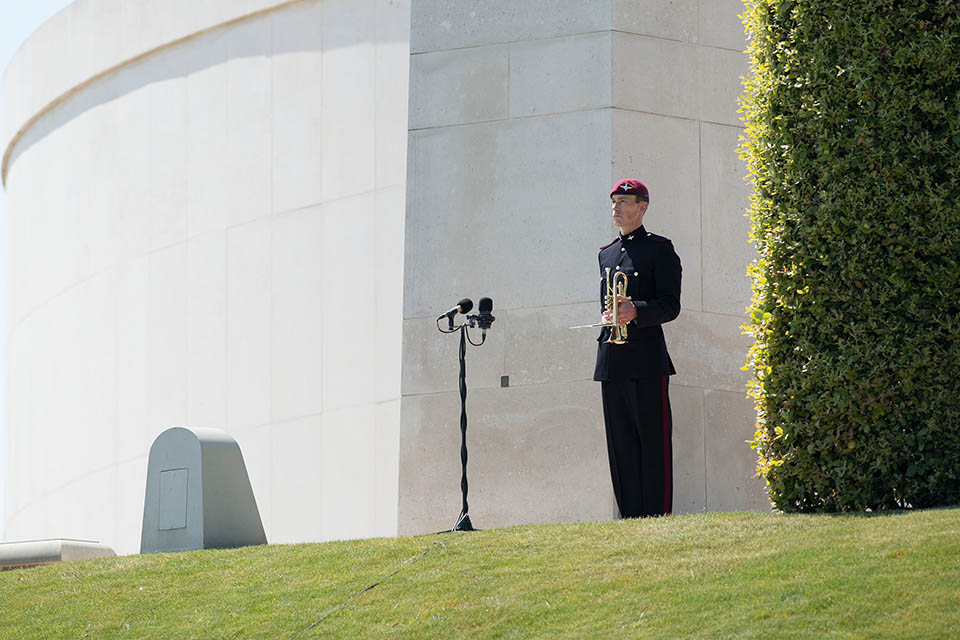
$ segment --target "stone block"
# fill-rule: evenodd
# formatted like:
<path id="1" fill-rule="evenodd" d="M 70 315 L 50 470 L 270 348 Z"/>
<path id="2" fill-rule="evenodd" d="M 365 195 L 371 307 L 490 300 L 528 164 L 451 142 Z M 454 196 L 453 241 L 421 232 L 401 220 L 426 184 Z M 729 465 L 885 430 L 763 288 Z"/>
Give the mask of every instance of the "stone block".
<path id="1" fill-rule="evenodd" d="M 232 184 L 222 151 L 227 145 L 230 134 L 227 121 L 223 116 L 228 110 L 227 95 L 225 90 L 227 78 L 226 69 L 227 47 L 224 38 L 202 38 L 190 43 L 188 50 L 186 87 L 187 129 L 187 147 L 186 162 L 188 175 L 187 190 L 188 236 L 194 236 L 223 228 L 227 219 L 226 204 Z"/>
<path id="2" fill-rule="evenodd" d="M 497 320 L 494 326 L 503 333 L 506 344 L 503 374 L 508 375 L 510 386 L 561 382 L 592 379 L 597 349 L 596 337 L 600 329 L 569 329 L 573 326 L 593 323 L 600 320 L 599 286 L 595 302 L 579 303 L 546 307 L 507 310 L 496 314 Z"/>
<path id="3" fill-rule="evenodd" d="M 373 462 L 374 488 L 372 509 L 373 513 L 373 531 L 367 535 L 392 537 L 397 535 L 399 492 L 398 482 L 399 478 L 399 460 L 401 405 L 400 397 L 396 396 L 391 400 L 377 403 L 374 407 L 374 439 Z"/>
<path id="4" fill-rule="evenodd" d="M 755 431 L 755 414 L 752 401 L 743 393 L 708 390 L 704 396 L 705 440 L 707 488 L 707 507 L 711 512 L 752 510 L 765 511 L 770 509 L 764 481 L 756 476 L 756 453 L 746 442 L 752 439 Z"/>
<path id="5" fill-rule="evenodd" d="M 440 393 L 405 395 L 401 398 L 401 411 L 398 488 L 398 535 L 408 535 L 449 530 L 453 525 L 460 510 L 460 438 L 459 423 L 460 401 L 457 392 L 449 391 Z M 476 392 L 471 397 L 468 390 L 468 408 L 473 408 Z M 468 445 L 477 440 L 470 438 L 470 427 L 468 414 Z"/>
<path id="6" fill-rule="evenodd" d="M 613 105 L 620 108 L 657 114 L 738 126 L 742 125 L 738 111 L 742 87 L 739 78 L 748 72 L 747 57 L 743 52 L 616 32 L 613 35 Z"/>
<path id="7" fill-rule="evenodd" d="M 218 151 L 226 164 L 230 179 L 230 188 L 225 191 L 225 220 L 228 227 L 270 215 L 272 206 L 271 166 L 273 125 L 272 120 L 273 101 L 272 78 L 273 72 L 271 59 L 272 33 L 270 20 L 252 20 L 235 24 L 224 31 L 227 41 L 227 57 L 225 82 L 227 135 L 226 146 Z"/>
<path id="8" fill-rule="evenodd" d="M 23 541 L 0 543 L 0 570 L 28 567 L 58 562 L 79 561 L 116 556 L 115 552 L 109 547 L 94 541 L 63 539 Z"/>
<path id="9" fill-rule="evenodd" d="M 140 513 L 145 490 L 150 439 L 148 439 L 138 455 L 115 466 L 109 473 L 116 499 L 116 518 L 108 539 L 119 554 L 125 555 L 139 552 L 142 522 L 129 515 Z"/>
<path id="10" fill-rule="evenodd" d="M 160 434 L 151 448 L 148 467 L 141 539 L 141 553 L 167 552 L 266 544 L 266 539 L 240 449 L 235 440 L 221 430 L 174 427 Z"/>
<path id="11" fill-rule="evenodd" d="M 595 382 L 579 382 L 478 390 L 468 396 L 468 449 L 469 511 L 474 525 L 482 529 L 528 523 L 612 519 L 616 513 L 609 473 L 599 391 Z M 441 531 L 452 527 L 461 509 L 459 399 L 457 392 L 403 397 L 401 415 L 399 534 L 404 535 Z"/>
<path id="12" fill-rule="evenodd" d="M 698 13 L 703 10 L 698 7 L 698 0 L 672 0 L 668 3 L 661 0 L 613 0 L 612 7 L 613 16 L 612 25 L 613 30 L 671 40 L 694 42 L 698 41 Z"/>
<path id="13" fill-rule="evenodd" d="M 149 425 L 149 390 L 148 383 L 151 366 L 149 359 L 149 266 L 149 258 L 142 257 L 128 263 L 124 269 L 118 271 L 113 282 L 115 288 L 117 324 L 115 337 L 117 354 L 125 354 L 116 358 L 116 380 L 115 385 L 116 419 L 114 429 L 116 455 L 119 460 L 128 460 L 145 455 L 156 433 Z M 138 494 L 136 499 L 137 505 L 142 496 Z M 137 493 L 142 494 L 142 486 Z"/>
<path id="14" fill-rule="evenodd" d="M 375 110 L 375 51 L 372 43 L 363 43 L 353 47 L 324 52 L 322 94 L 323 108 L 321 117 L 322 129 L 320 140 L 321 164 L 320 180 L 323 200 L 329 201 L 371 191 L 375 186 L 372 182 L 375 165 L 373 161 L 376 148 Z"/>
<path id="15" fill-rule="evenodd" d="M 368 536 L 374 527 L 374 509 L 376 492 L 375 449 L 375 414 L 373 405 L 368 404 L 326 411 L 322 418 L 323 425 L 320 437 L 319 463 L 320 468 L 319 507 L 324 516 L 321 523 L 323 540 L 358 538 Z"/>
<path id="16" fill-rule="evenodd" d="M 271 16 L 273 32 L 274 51 L 271 57 L 273 106 L 272 129 L 272 148 L 273 212 L 280 213 L 318 204 L 322 201 L 322 157 L 321 153 L 323 100 L 323 56 L 321 50 L 322 8 L 324 3 L 309 2 L 299 4 Z"/>
<path id="17" fill-rule="evenodd" d="M 509 48 L 510 79 L 509 83 L 510 117 L 519 117 L 607 107 L 611 106 L 611 34 L 607 32 L 514 43 Z M 475 55 L 471 49 L 460 53 L 464 55 Z"/>
<path id="18" fill-rule="evenodd" d="M 322 205 L 323 231 L 319 246 L 313 248 L 315 267 L 323 283 L 315 292 L 324 315 L 320 326 L 314 329 L 322 335 L 322 392 L 324 411 L 375 401 L 377 373 L 376 326 L 371 315 L 394 312 L 399 323 L 399 308 L 385 310 L 378 299 L 379 284 L 374 279 L 378 257 L 371 249 L 375 241 L 373 237 L 359 237 L 356 242 L 348 241 L 356 232 L 358 211 L 373 214 L 376 200 L 373 192 Z M 321 390 L 314 388 L 314 394 Z"/>
<path id="19" fill-rule="evenodd" d="M 458 390 L 459 370 L 459 332 L 444 334 L 437 330 L 435 318 L 405 318 L 403 324 L 402 395 L 409 395 Z M 495 307 L 494 314 L 497 319 L 487 335 L 486 341 L 479 349 L 468 344 L 465 358 L 468 389 L 495 388 L 500 387 L 500 376 L 505 374 L 504 363 L 506 346 L 506 330 L 500 319 L 500 314 Z M 470 329 L 470 337 L 479 343 L 481 334 L 477 329 Z M 458 315 L 455 321 L 458 325 L 464 316 Z M 446 329 L 447 325 L 444 319 L 442 326 Z M 454 299 L 449 305 L 456 304 Z"/>
<path id="20" fill-rule="evenodd" d="M 190 179 L 187 155 L 182 151 L 189 147 L 187 98 L 185 77 L 175 77 L 168 79 L 161 79 L 143 89 L 149 99 L 148 124 L 141 127 L 147 132 L 149 155 L 145 202 L 137 208 L 142 210 L 149 223 L 150 250 L 156 250 L 186 240 L 188 232 L 188 183 Z"/>
<path id="21" fill-rule="evenodd" d="M 64 135 L 47 132 L 46 137 L 33 146 L 17 162 L 18 167 L 9 177 L 6 187 L 8 211 L 30 211 L 26 216 L 5 215 L 8 265 L 17 260 L 19 278 L 9 278 L 9 311 L 5 299 L 6 327 L 18 326 L 23 319 L 48 300 L 95 273 L 94 261 L 101 262 L 104 256 L 94 254 L 93 249 L 102 250 L 109 219 L 103 210 L 90 209 L 90 216 L 78 215 L 92 199 L 93 188 L 89 185 L 81 186 L 77 175 L 88 176 L 84 162 L 74 168 L 70 154 L 58 153 L 59 144 L 70 145 L 83 142 L 85 137 L 74 132 Z M 18 237 L 39 239 L 21 252 L 12 233 L 24 234 Z M 78 187 L 76 192 L 68 192 L 74 184 Z M 57 215 L 68 210 L 74 215 Z M 65 190 L 51 188 L 52 183 Z"/>
<path id="22" fill-rule="evenodd" d="M 42 481 L 50 475 L 69 478 L 66 485 L 80 477 L 109 466 L 115 451 L 111 440 L 116 406 L 112 385 L 94 385 L 90 381 L 114 381 L 116 370 L 113 336 L 117 320 L 107 301 L 111 283 L 107 273 L 85 281 L 53 298 L 31 315 L 7 340 L 8 361 L 14 365 L 7 373 L 11 382 L 14 375 L 23 376 L 23 387 L 8 388 L 8 394 L 18 389 L 25 394 L 21 404 L 10 401 L 9 425 L 16 418 L 19 431 L 24 434 L 23 446 L 7 450 L 8 459 L 20 456 L 29 461 L 31 452 L 43 451 L 44 455 L 33 465 L 21 469 L 27 484 L 39 487 L 34 499 L 50 491 Z M 74 427 L 80 421 L 85 424 L 105 425 L 104 445 L 90 446 L 90 433 Z M 94 537 L 75 529 L 69 533 L 81 538 Z M 54 537 L 58 532 L 49 532 L 29 537 Z M 53 388 L 57 390 L 56 401 L 50 399 Z M 39 392 L 46 401 L 34 400 Z M 65 358 L 64 353 L 72 353 L 75 357 Z"/>
<path id="23" fill-rule="evenodd" d="M 733 51 L 708 47 L 697 47 L 695 65 L 696 73 L 691 75 L 696 81 L 697 100 L 696 117 L 703 121 L 734 126 L 743 126 L 739 112 L 739 100 L 743 91 L 740 78 L 748 74 L 748 60 L 746 54 L 739 51 Z"/>
<path id="24" fill-rule="evenodd" d="M 411 0 L 376 0 L 374 5 L 377 41 L 383 43 L 399 44 L 403 42 L 403 49 L 408 57 L 409 53 Z"/>
<path id="25" fill-rule="evenodd" d="M 644 181 L 650 191 L 650 205 L 644 217 L 644 225 L 647 230 L 670 238 L 680 258 L 683 272 L 682 279 L 681 305 L 683 309 L 701 310 L 702 270 L 701 266 L 699 132 L 695 121 L 616 109 L 613 113 L 613 155 L 612 182 L 628 177 L 636 177 Z"/>
<path id="26" fill-rule="evenodd" d="M 325 0 L 318 3 L 321 14 L 320 18 L 324 50 L 329 51 L 353 47 L 359 43 L 372 41 L 371 37 L 381 25 L 377 14 L 384 9 L 381 0 Z"/>
<path id="27" fill-rule="evenodd" d="M 707 506 L 706 497 L 705 467 L 703 390 L 671 383 L 669 392 L 673 421 L 673 513 L 679 514 L 704 512 Z"/>
<path id="28" fill-rule="evenodd" d="M 273 222 L 269 218 L 230 228 L 226 233 L 226 424 L 229 431 L 270 423 L 271 355 L 271 258 Z"/>
<path id="29" fill-rule="evenodd" d="M 320 490 L 323 473 L 320 463 L 323 420 L 319 414 L 275 425 L 270 429 L 271 453 L 269 484 L 274 495 L 271 525 L 276 532 L 271 538 L 274 543 L 296 543 L 323 540 L 323 513 L 320 502 Z"/>
<path id="30" fill-rule="evenodd" d="M 321 154 L 320 175 L 323 200 L 328 201 L 374 190 L 374 157 L 376 146 L 376 49 L 369 32 L 376 25 L 374 0 L 332 0 L 319 3 L 322 8 L 321 34 L 323 43 L 322 80 L 320 87 L 322 97 L 320 150 Z M 399 120 L 396 126 L 404 126 Z"/>
<path id="31" fill-rule="evenodd" d="M 226 426 L 227 301 L 226 296 L 226 235 L 222 230 L 194 237 L 187 244 L 187 314 L 188 318 L 186 338 L 187 360 L 186 376 L 187 392 L 187 421 L 191 424 L 204 424 L 221 429 Z"/>
<path id="32" fill-rule="evenodd" d="M 486 295 L 494 299 L 501 309 L 581 302 L 596 289 L 596 250 L 612 237 L 609 214 L 610 111 L 599 110 L 413 132 L 410 137 L 406 230 L 404 317 L 434 316 L 465 295 L 475 297 Z M 463 255 L 467 251 L 481 259 L 497 256 L 497 268 L 480 267 L 478 260 Z"/>
<path id="33" fill-rule="evenodd" d="M 270 391 L 272 420 L 278 422 L 322 412 L 323 408 L 323 331 L 325 312 L 321 295 L 325 285 L 325 273 L 317 258 L 317 248 L 323 246 L 324 228 L 323 210 L 320 206 L 279 215 L 274 218 L 271 251 L 271 350 Z M 333 274 L 343 273 L 338 268 Z"/>
<path id="34" fill-rule="evenodd" d="M 619 108 L 656 114 L 691 119 L 698 117 L 698 83 L 701 79 L 697 72 L 701 59 L 697 45 L 625 33 L 615 32 L 612 41 L 613 105 Z M 662 148 L 650 145 L 645 148 L 658 150 Z"/>
<path id="35" fill-rule="evenodd" d="M 374 195 L 374 206 L 378 219 L 373 237 L 372 251 L 378 258 L 373 264 L 373 288 L 378 312 L 372 320 L 374 339 L 375 347 L 374 396 L 377 402 L 382 402 L 399 399 L 401 383 L 403 284 L 403 244 L 399 240 L 404 234 L 405 189 L 401 186 L 378 190 Z"/>
<path id="36" fill-rule="evenodd" d="M 99 171 L 109 171 L 110 179 L 121 185 L 137 184 L 142 181 L 141 173 L 151 165 L 149 116 L 152 110 L 150 100 L 158 98 L 149 91 L 135 91 L 126 96 L 124 109 L 110 103 L 97 106 L 78 118 L 91 117 L 110 123 L 111 131 L 94 142 L 98 150 L 85 157 L 84 176 L 93 184 Z M 151 233 L 151 204 L 141 189 L 117 188 L 84 194 L 83 200 L 92 196 L 90 204 L 101 207 L 90 222 L 96 231 L 84 230 L 89 236 L 89 251 L 100 258 L 90 266 L 96 269 L 141 255 L 150 249 Z M 119 76 L 110 81 L 111 88 L 119 93 L 128 90 Z"/>
<path id="37" fill-rule="evenodd" d="M 410 56 L 410 94 L 409 129 L 417 129 L 502 119 L 508 115 L 508 46 L 504 44 L 459 50 L 422 53 Z"/>
<path id="38" fill-rule="evenodd" d="M 411 5 L 411 52 L 416 53 L 540 39 L 609 30 L 611 26 L 611 0 L 541 0 L 537 2 L 479 3 L 469 0 L 418 0 Z"/>
<path id="39" fill-rule="evenodd" d="M 747 372 L 740 370 L 746 361 L 746 354 L 751 342 L 749 337 L 742 335 L 740 328 L 744 321 L 744 317 L 686 310 L 681 310 L 679 317 L 664 327 L 669 351 L 678 373 L 674 380 L 680 385 L 728 391 L 735 393 L 746 393 Z"/>
<path id="40" fill-rule="evenodd" d="M 96 524 L 88 524 L 81 512 L 79 520 L 60 520 L 51 524 L 50 518 L 63 518 L 64 511 L 46 511 L 49 495 L 70 493 L 72 498 L 81 497 L 85 504 L 100 491 L 112 485 L 102 477 L 116 454 L 117 444 L 113 441 L 116 412 L 116 401 L 111 384 L 98 386 L 90 382 L 96 380 L 115 381 L 117 371 L 113 339 L 117 318 L 104 297 L 111 288 L 108 274 L 101 274 L 62 293 L 37 310 L 6 339 L 7 389 L 6 414 L 7 424 L 18 424 L 17 435 L 9 428 L 5 444 L 6 456 L 4 471 L 8 483 L 5 504 L 10 525 L 6 530 L 7 538 L 34 539 L 68 534 L 80 538 L 108 539 L 112 523 L 112 511 L 102 515 Z M 91 446 L 90 433 L 75 426 L 79 420 L 105 426 L 99 446 Z M 60 492 L 53 492 L 44 482 L 51 477 L 61 478 Z M 14 524 L 17 518 L 31 524 L 19 530 Z M 58 389 L 55 402 L 49 400 L 51 389 Z M 33 393 L 46 396 L 47 401 L 35 401 Z M 43 504 L 28 514 L 25 510 L 33 504 Z M 62 356 L 69 351 L 77 357 L 67 359 Z M 43 456 L 30 457 L 40 450 Z"/>
<path id="41" fill-rule="evenodd" d="M 187 418 L 187 391 L 185 381 L 187 362 L 186 334 L 187 330 L 187 247 L 184 243 L 150 254 L 148 258 L 148 269 L 149 295 L 148 300 L 147 357 L 150 364 L 147 376 L 147 421 L 152 437 L 169 424 L 183 424 Z"/>
<path id="42" fill-rule="evenodd" d="M 244 459 L 247 468 L 250 484 L 257 498 L 257 504 L 264 527 L 265 533 L 269 539 L 275 531 L 273 514 L 278 495 L 273 491 L 272 478 L 273 446 L 274 442 L 273 431 L 276 425 L 267 425 L 238 430 L 233 434 L 242 451 L 246 452 Z"/>
<path id="43" fill-rule="evenodd" d="M 740 51 L 744 51 L 748 44 L 743 25 L 739 17 L 744 11 L 744 5 L 743 0 L 699 0 L 699 42 L 704 45 L 719 47 Z"/>
<path id="44" fill-rule="evenodd" d="M 411 61 L 409 50 L 409 18 L 384 28 L 393 33 L 393 38 L 378 41 L 376 45 L 376 82 L 375 127 L 376 131 L 374 169 L 375 182 L 378 189 L 397 188 L 401 190 L 400 205 L 404 204 L 402 193 L 406 185 L 406 168 L 409 113 L 409 72 Z M 382 26 L 379 18 L 401 7 L 409 17 L 409 0 L 377 0 L 382 3 L 386 2 L 392 5 L 378 12 L 378 26 Z"/>
<path id="45" fill-rule="evenodd" d="M 733 127 L 701 123 L 701 190 L 703 201 L 702 233 L 703 237 L 702 256 L 704 266 L 703 310 L 738 315 L 750 304 L 751 291 L 746 267 L 757 255 L 749 240 L 749 221 L 745 214 L 749 201 L 750 185 L 745 179 L 746 169 L 736 153 L 741 129 Z"/>
<path id="46" fill-rule="evenodd" d="M 56 537 L 67 531 L 71 537 L 83 540 L 98 540 L 108 544 L 112 547 L 117 546 L 113 539 L 119 513 L 101 508 L 104 503 L 112 504 L 115 498 L 117 478 L 115 468 L 109 467 L 98 469 L 85 473 L 76 453 L 79 449 L 74 447 L 72 459 L 56 461 L 71 474 L 68 485 L 59 492 L 49 492 L 39 500 L 38 510 L 44 514 L 41 521 L 34 519 L 29 527 L 33 532 L 28 536 L 17 536 L 23 539 L 40 539 Z"/>

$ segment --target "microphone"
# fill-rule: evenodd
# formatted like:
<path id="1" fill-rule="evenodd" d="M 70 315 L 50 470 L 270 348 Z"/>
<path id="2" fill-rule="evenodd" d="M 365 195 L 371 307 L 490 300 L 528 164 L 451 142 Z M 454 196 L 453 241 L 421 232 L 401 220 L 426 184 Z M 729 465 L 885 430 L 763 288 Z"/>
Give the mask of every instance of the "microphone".
<path id="1" fill-rule="evenodd" d="M 437 321 L 445 317 L 451 319 L 458 313 L 467 314 L 473 307 L 473 302 L 468 298 L 464 298 L 459 301 L 456 306 L 450 309 L 439 316 L 438 315 Z"/>
<path id="2" fill-rule="evenodd" d="M 495 318 L 492 314 L 493 302 L 491 298 L 487 297 L 482 297 L 479 301 L 479 311 L 477 319 L 477 326 L 483 330 L 482 334 L 485 338 L 486 330 L 490 328 Z"/>

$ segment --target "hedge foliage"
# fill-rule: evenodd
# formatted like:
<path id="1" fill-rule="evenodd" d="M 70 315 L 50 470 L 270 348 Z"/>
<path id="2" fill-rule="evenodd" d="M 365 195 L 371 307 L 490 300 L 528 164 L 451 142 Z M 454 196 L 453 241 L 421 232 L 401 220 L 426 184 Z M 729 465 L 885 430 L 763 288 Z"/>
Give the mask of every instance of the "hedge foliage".
<path id="1" fill-rule="evenodd" d="M 758 416 L 755 440 L 759 473 L 767 479 L 773 505 L 785 511 L 838 511 L 960 504 L 960 4 L 954 0 L 745 0 L 744 23 L 748 33 L 751 64 L 743 105 L 747 130 L 741 148 L 755 186 L 749 211 L 758 258 L 751 267 L 754 296 L 745 330 L 755 339 L 748 361 Z"/>

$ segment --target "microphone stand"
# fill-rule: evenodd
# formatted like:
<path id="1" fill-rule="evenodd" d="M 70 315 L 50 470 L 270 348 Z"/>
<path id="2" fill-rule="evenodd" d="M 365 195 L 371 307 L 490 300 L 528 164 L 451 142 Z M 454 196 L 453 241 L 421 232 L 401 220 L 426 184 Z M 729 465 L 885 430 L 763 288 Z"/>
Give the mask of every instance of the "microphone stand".
<path id="1" fill-rule="evenodd" d="M 459 358 L 459 388 L 461 403 L 460 423 L 461 439 L 461 449 L 460 453 L 462 469 L 461 484 L 462 505 L 460 513 L 456 522 L 449 532 L 462 531 L 476 531 L 469 516 L 467 467 L 468 455 L 466 439 L 467 424 L 466 403 L 467 390 L 465 358 L 467 341 L 476 346 L 481 346 L 485 341 L 486 333 L 495 318 L 489 312 L 481 311 L 480 315 L 466 316 L 468 321 L 454 328 L 452 315 L 448 317 L 449 322 L 447 331 L 439 327 L 439 320 L 437 327 L 442 333 L 452 333 L 458 329 L 460 333 Z M 475 343 L 469 339 L 467 331 L 468 327 L 475 327 L 479 324 L 483 331 L 481 343 Z"/>
<path id="2" fill-rule="evenodd" d="M 468 454 L 466 440 L 467 421 L 466 406 L 466 399 L 467 391 L 465 369 L 466 337 L 467 324 L 462 324 L 460 328 L 459 363 L 459 387 L 461 402 L 460 426 L 461 434 L 461 450 L 462 476 L 461 480 L 462 508 L 459 516 L 451 531 L 475 531 L 468 513 L 468 503 L 467 499 L 468 491 L 467 468 Z"/>

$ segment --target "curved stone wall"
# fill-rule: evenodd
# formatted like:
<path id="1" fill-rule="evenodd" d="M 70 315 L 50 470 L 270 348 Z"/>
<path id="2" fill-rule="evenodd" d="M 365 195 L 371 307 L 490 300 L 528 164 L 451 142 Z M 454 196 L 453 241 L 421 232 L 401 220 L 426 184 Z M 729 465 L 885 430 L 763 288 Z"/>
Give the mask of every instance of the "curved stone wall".
<path id="1" fill-rule="evenodd" d="M 303 0 L 247 0 L 243 2 L 207 2 L 199 4 L 190 0 L 168 0 L 160 10 L 144 11 L 144 2 L 135 3 L 121 0 L 76 0 L 43 24 L 19 50 L 4 75 L 4 104 L 0 119 L 0 139 L 4 147 L 2 175 L 5 181 L 10 151 L 16 140 L 33 122 L 66 98 L 95 80 L 138 58 L 208 30 L 220 28 L 234 21 L 248 19 L 258 13 L 297 3 Z"/>
<path id="2" fill-rule="evenodd" d="M 409 13 L 409 0 L 141 2 L 79 0 L 44 25 L 24 46 L 6 72 L 0 129 L 7 208 L 5 537 L 12 540 L 62 537 L 96 539 L 125 554 L 138 549 L 148 448 L 157 435 L 172 425 L 224 428 L 242 448 L 268 538 L 275 542 L 396 534 Z"/>

